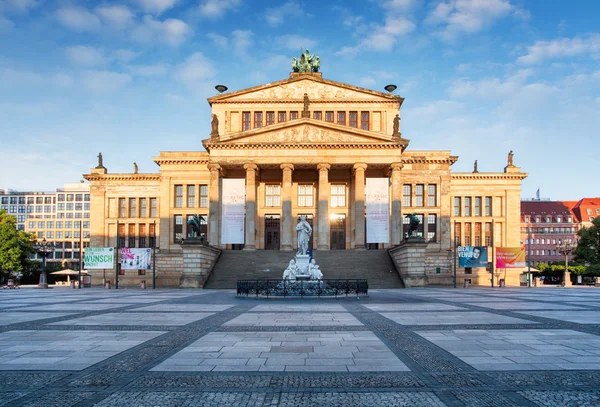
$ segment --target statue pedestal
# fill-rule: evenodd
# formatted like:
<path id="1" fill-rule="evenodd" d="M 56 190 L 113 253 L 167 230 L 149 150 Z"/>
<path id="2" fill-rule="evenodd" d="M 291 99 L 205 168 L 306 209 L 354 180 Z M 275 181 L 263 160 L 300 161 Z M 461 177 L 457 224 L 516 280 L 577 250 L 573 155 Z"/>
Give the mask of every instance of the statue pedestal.
<path id="1" fill-rule="evenodd" d="M 301 276 L 305 275 L 308 276 L 309 274 L 308 272 L 310 260 L 310 256 L 308 255 L 298 255 L 297 253 L 296 258 L 296 266 L 297 266 L 299 270 L 299 274 L 295 275 L 297 279 L 299 275 Z"/>

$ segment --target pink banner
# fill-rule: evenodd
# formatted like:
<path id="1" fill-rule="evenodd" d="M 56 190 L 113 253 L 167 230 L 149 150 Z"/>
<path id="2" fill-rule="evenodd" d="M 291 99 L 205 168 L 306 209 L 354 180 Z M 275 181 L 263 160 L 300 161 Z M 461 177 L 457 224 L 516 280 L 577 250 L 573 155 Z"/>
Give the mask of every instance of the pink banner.
<path id="1" fill-rule="evenodd" d="M 496 268 L 522 268 L 526 266 L 526 254 L 525 247 L 509 248 L 499 247 L 495 248 L 496 256 Z"/>

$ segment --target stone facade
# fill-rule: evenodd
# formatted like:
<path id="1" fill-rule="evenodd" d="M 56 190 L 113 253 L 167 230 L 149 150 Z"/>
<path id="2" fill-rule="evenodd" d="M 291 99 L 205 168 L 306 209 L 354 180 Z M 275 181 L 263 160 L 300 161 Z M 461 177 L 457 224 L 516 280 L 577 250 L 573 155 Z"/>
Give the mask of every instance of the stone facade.
<path id="1" fill-rule="evenodd" d="M 234 92 L 218 95 L 208 99 L 212 109 L 213 127 L 202 142 L 206 152 L 162 152 L 153 160 L 161 167 L 158 174 L 109 174 L 105 168 L 95 169 L 84 176 L 91 182 L 92 204 L 92 246 L 116 246 L 118 230 L 125 231 L 127 245 L 148 244 L 150 236 L 157 236 L 157 271 L 173 277 L 163 279 L 165 285 L 178 285 L 176 275 L 182 276 L 186 267 L 181 242 L 192 232 L 187 226 L 187 217 L 201 214 L 206 224 L 202 234 L 211 246 L 224 250 L 260 250 L 265 249 L 292 250 L 298 245 L 294 227 L 300 215 L 305 215 L 313 225 L 312 250 L 388 249 L 400 245 L 404 235 L 404 214 L 416 212 L 423 220 L 420 232 L 427 240 L 424 251 L 423 273 L 441 283 L 448 283 L 437 276 L 451 269 L 455 223 L 495 223 L 496 245 L 517 245 L 519 241 L 519 210 L 521 181 L 527 175 L 512 166 L 499 173 L 456 174 L 451 172 L 451 166 L 459 158 L 446 151 L 406 151 L 409 142 L 400 132 L 399 112 L 404 99 L 396 95 L 374 91 L 324 79 L 320 73 L 292 73 L 288 79 Z M 388 243 L 366 243 L 365 218 L 365 179 L 389 177 L 390 219 Z M 224 178 L 244 179 L 246 196 L 244 245 L 221 244 L 221 214 L 222 182 Z M 488 214 L 453 216 L 454 197 L 484 200 L 489 197 L 493 211 Z M 485 236 L 479 227 L 481 246 Z M 512 277 L 506 277 L 507 284 L 512 284 Z"/>

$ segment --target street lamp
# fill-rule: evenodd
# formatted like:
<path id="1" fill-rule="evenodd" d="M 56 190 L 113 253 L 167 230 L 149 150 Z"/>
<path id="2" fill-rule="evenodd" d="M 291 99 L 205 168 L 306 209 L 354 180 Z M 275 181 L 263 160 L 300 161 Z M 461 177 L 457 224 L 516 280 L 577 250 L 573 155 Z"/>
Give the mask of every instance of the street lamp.
<path id="1" fill-rule="evenodd" d="M 576 250 L 576 245 L 570 244 L 566 239 L 562 242 L 558 241 L 560 242 L 556 246 L 557 251 L 565 256 L 565 269 L 563 275 L 563 279 L 561 285 L 563 288 L 566 284 L 568 273 L 568 257 Z"/>
<path id="2" fill-rule="evenodd" d="M 41 242 L 37 242 L 33 244 L 33 248 L 42 258 L 42 270 L 39 281 L 38 288 L 48 288 L 48 283 L 46 271 L 46 258 L 50 256 L 54 251 L 56 246 L 54 242 L 47 242 L 45 238 Z"/>

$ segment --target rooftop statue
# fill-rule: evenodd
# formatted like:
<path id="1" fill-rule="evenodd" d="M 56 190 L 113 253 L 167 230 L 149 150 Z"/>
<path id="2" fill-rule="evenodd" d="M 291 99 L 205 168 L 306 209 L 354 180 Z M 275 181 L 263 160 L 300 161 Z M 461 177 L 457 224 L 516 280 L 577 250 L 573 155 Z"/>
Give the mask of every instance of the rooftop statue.
<path id="1" fill-rule="evenodd" d="M 310 53 L 308 49 L 303 52 L 301 48 L 301 55 L 299 59 L 293 57 L 292 66 L 293 72 L 318 72 L 320 68 L 320 58 Z"/>

